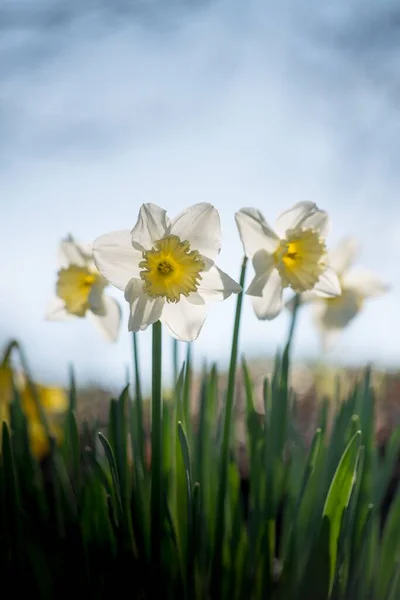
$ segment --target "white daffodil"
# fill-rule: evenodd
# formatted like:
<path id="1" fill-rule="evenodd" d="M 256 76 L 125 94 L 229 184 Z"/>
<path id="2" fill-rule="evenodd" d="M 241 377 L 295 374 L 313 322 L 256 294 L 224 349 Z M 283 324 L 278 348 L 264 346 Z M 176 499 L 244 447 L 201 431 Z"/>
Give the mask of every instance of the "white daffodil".
<path id="1" fill-rule="evenodd" d="M 91 245 L 77 243 L 71 235 L 60 243 L 58 252 L 59 266 L 58 277 L 56 285 L 56 294 L 49 306 L 45 318 L 49 320 L 62 321 L 70 319 L 87 317 L 91 319 L 101 332 L 107 341 L 116 341 L 120 327 L 121 315 L 120 307 L 115 299 L 104 293 L 105 287 L 109 284 L 98 271 L 93 261 Z"/>
<path id="2" fill-rule="evenodd" d="M 206 316 L 206 303 L 214 301 L 220 301 L 241 290 L 240 286 L 213 264 L 220 251 L 221 236 L 219 215 L 216 209 L 208 203 L 201 203 L 191 206 L 173 219 L 169 219 L 165 210 L 154 204 L 148 203 L 141 206 L 136 224 L 131 231 L 127 230 L 111 232 L 96 239 L 93 246 L 94 260 L 99 271 L 113 285 L 123 291 L 130 308 L 128 330 L 135 332 L 144 329 L 159 320 L 167 327 L 172 336 L 181 341 L 193 341 L 198 337 Z"/>
<path id="3" fill-rule="evenodd" d="M 352 266 L 359 251 L 359 246 L 355 238 L 345 238 L 329 255 L 330 266 L 337 272 L 343 293 L 338 298 L 319 298 L 312 292 L 305 293 L 301 297 L 302 303 L 312 301 L 313 305 L 314 320 L 321 334 L 323 347 L 326 351 L 331 347 L 337 337 L 341 332 L 360 312 L 364 306 L 365 300 L 383 295 L 390 290 L 390 286 L 379 279 L 375 274 L 360 266 Z"/>
<path id="4" fill-rule="evenodd" d="M 341 292 L 338 278 L 334 270 L 329 266 L 325 239 L 327 234 L 328 222 L 328 215 L 311 202 L 299 202 L 290 209 L 281 214 L 276 221 L 275 231 L 268 225 L 260 211 L 253 208 L 244 208 L 235 214 L 236 221 L 245 252 L 248 258 L 252 259 L 255 275 L 246 292 L 252 299 L 253 307 L 258 318 L 271 320 L 279 314 L 283 307 L 283 288 L 290 288 L 298 294 L 312 289 L 319 295 L 326 297 L 337 297 Z"/>

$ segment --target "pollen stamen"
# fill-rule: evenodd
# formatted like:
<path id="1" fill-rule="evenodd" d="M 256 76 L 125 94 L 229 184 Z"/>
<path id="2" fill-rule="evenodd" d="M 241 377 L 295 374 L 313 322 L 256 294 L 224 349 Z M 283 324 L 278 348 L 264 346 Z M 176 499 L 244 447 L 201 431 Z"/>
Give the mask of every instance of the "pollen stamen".
<path id="1" fill-rule="evenodd" d="M 181 295 L 188 296 L 191 292 L 196 292 L 202 278 L 200 274 L 205 268 L 205 263 L 198 251 L 190 249 L 190 243 L 186 240 L 182 242 L 178 236 L 171 235 L 155 242 L 151 250 L 143 252 L 143 260 L 138 264 L 141 269 L 140 276 L 144 282 L 144 290 L 148 296 L 154 298 L 165 297 L 168 302 L 175 303 L 180 300 Z"/>
<path id="2" fill-rule="evenodd" d="M 325 242 L 318 232 L 313 229 L 299 230 L 288 230 L 286 239 L 282 239 L 277 249 L 274 254 L 275 265 L 280 274 L 282 281 L 284 287 L 290 287 L 297 293 L 301 293 L 312 289 L 327 266 L 327 254 Z"/>

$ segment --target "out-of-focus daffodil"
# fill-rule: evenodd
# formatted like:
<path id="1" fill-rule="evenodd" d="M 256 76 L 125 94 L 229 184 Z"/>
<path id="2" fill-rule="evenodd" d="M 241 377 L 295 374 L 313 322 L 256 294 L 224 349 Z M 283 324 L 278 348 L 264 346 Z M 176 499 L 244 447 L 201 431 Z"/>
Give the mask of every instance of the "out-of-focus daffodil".
<path id="1" fill-rule="evenodd" d="M 199 203 L 188 208 L 173 219 L 169 219 L 165 210 L 154 204 L 142 204 L 137 221 L 132 230 L 116 231 L 102 236 L 95 240 L 93 247 L 93 257 L 98 270 L 111 284 L 122 290 L 130 307 L 129 330 L 135 332 L 144 329 L 159 320 L 166 326 L 172 336 L 181 341 L 193 341 L 198 337 L 206 316 L 206 304 L 213 301 L 221 301 L 241 291 L 241 287 L 214 264 L 220 251 L 221 241 L 220 219 L 217 210 L 209 203 Z"/>
<path id="2" fill-rule="evenodd" d="M 115 299 L 104 293 L 107 282 L 97 270 L 93 261 L 91 246 L 77 243 L 71 236 L 61 242 L 59 248 L 59 268 L 56 286 L 56 295 L 48 308 L 46 316 L 47 320 L 56 320 L 61 321 L 69 319 L 89 317 L 101 332 L 107 341 L 116 341 L 119 332 L 121 316 L 120 308 Z"/>
<path id="3" fill-rule="evenodd" d="M 338 297 L 341 291 L 337 274 L 329 264 L 326 243 L 328 224 L 328 214 L 311 202 L 299 202 L 290 209 L 281 214 L 276 221 L 275 231 L 268 225 L 260 211 L 253 208 L 244 208 L 235 214 L 236 221 L 246 256 L 252 259 L 255 275 L 246 292 L 252 299 L 253 307 L 258 318 L 271 320 L 279 314 L 283 307 L 283 288 L 290 288 L 297 293 L 313 290 L 322 297 Z"/>
<path id="4" fill-rule="evenodd" d="M 44 427 L 41 421 L 37 406 L 31 388 L 23 374 L 13 372 L 9 365 L 3 364 L 0 368 L 0 415 L 1 423 L 5 422 L 10 425 L 10 406 L 14 396 L 14 384 L 21 402 L 21 407 L 26 418 L 29 441 L 32 453 L 38 460 L 43 459 L 49 451 L 49 441 Z M 35 389 L 49 427 L 50 433 L 55 439 L 57 443 L 61 443 L 63 419 L 68 408 L 68 398 L 66 392 L 61 388 L 36 384 Z"/>
<path id="5" fill-rule="evenodd" d="M 311 291 L 301 295 L 301 302 L 313 302 L 313 314 L 314 320 L 321 334 L 323 348 L 327 350 L 332 346 L 336 338 L 346 326 L 350 324 L 363 308 L 367 299 L 378 297 L 390 291 L 390 286 L 378 278 L 375 274 L 361 266 L 354 266 L 354 262 L 359 250 L 359 246 L 355 238 L 346 238 L 341 241 L 336 248 L 329 253 L 329 260 L 332 267 L 337 272 L 343 293 L 338 298 L 321 298 Z"/>

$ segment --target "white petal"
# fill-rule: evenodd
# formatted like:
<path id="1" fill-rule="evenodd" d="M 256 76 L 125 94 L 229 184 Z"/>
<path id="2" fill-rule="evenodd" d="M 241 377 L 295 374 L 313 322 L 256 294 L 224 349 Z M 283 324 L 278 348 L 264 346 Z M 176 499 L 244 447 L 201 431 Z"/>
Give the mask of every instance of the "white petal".
<path id="1" fill-rule="evenodd" d="M 317 283 L 313 288 L 316 294 L 321 297 L 326 298 L 331 298 L 339 296 L 341 293 L 341 287 L 339 279 L 337 273 L 329 266 L 321 275 Z"/>
<path id="2" fill-rule="evenodd" d="M 264 287 L 262 296 L 260 297 L 252 296 L 252 304 L 257 317 L 261 320 L 272 320 L 282 311 L 283 305 L 282 292 L 283 292 L 280 275 L 276 269 L 272 269 Z"/>
<path id="3" fill-rule="evenodd" d="M 181 212 L 178 216 L 171 220 L 170 233 L 177 236 L 182 240 L 188 240 L 192 250 L 197 250 L 201 254 L 214 262 L 220 251 L 221 245 L 221 230 L 219 214 L 215 207 L 208 203 L 198 203 Z"/>
<path id="4" fill-rule="evenodd" d="M 82 267 L 87 265 L 87 264 L 91 258 L 91 247 L 85 244 L 80 244 L 76 242 L 72 236 L 70 236 L 60 242 L 58 253 L 58 261 L 61 268 L 67 269 L 71 264 Z"/>
<path id="5" fill-rule="evenodd" d="M 269 278 L 274 265 L 274 260 L 273 256 L 264 250 L 259 250 L 254 254 L 252 262 L 255 272 L 255 276 L 246 291 L 246 294 L 261 297 L 265 286 Z"/>
<path id="6" fill-rule="evenodd" d="M 104 286 L 100 284 L 94 284 L 90 292 L 88 300 L 90 308 L 94 313 L 99 314 L 105 314 L 106 307 L 104 301 Z"/>
<path id="7" fill-rule="evenodd" d="M 113 342 L 117 341 L 120 328 L 121 316 L 121 310 L 119 305 L 115 299 L 107 295 L 103 295 L 103 306 L 101 311 L 88 311 L 88 316 L 103 335 L 106 341 Z"/>
<path id="8" fill-rule="evenodd" d="M 243 208 L 235 214 L 235 218 L 243 246 L 245 255 L 252 259 L 257 251 L 261 249 L 265 250 L 271 254 L 275 251 L 279 243 L 278 237 L 265 220 L 261 212 L 253 208 Z"/>
<path id="9" fill-rule="evenodd" d="M 203 305 L 206 303 L 204 299 L 199 293 L 195 292 L 191 293 L 186 297 L 186 299 L 187 301 L 193 304 L 199 305 Z"/>
<path id="10" fill-rule="evenodd" d="M 335 344 L 337 340 L 341 333 L 341 330 L 329 330 L 325 329 L 327 330 L 320 330 L 322 350 L 324 352 L 329 352 Z"/>
<path id="11" fill-rule="evenodd" d="M 296 204 L 290 209 L 284 212 L 277 218 L 276 225 L 276 229 L 281 237 L 285 237 L 287 230 L 299 228 L 313 228 L 321 232 L 321 235 L 326 235 L 328 227 L 328 216 L 326 212 L 319 209 L 316 204 L 312 202 L 304 201 Z"/>
<path id="12" fill-rule="evenodd" d="M 206 308 L 204 304 L 202 305 L 192 304 L 183 298 L 177 303 L 165 303 L 162 313 L 161 320 L 166 326 L 173 337 L 181 341 L 188 342 L 196 340 L 204 324 L 206 316 Z"/>
<path id="13" fill-rule="evenodd" d="M 226 299 L 232 294 L 237 294 L 241 292 L 241 286 L 237 283 L 228 275 L 217 267 L 213 266 L 210 270 L 201 273 L 202 279 L 198 288 L 198 294 L 202 297 L 205 302 L 221 301 Z"/>
<path id="14" fill-rule="evenodd" d="M 65 308 L 65 302 L 59 297 L 55 296 L 50 302 L 46 312 L 46 317 L 45 315 L 46 320 L 63 321 L 70 320 L 76 317 L 67 312 Z"/>
<path id="15" fill-rule="evenodd" d="M 159 240 L 164 237 L 169 227 L 169 221 L 165 210 L 158 206 L 152 203 L 146 203 L 141 206 L 136 224 L 131 231 L 131 241 L 134 247 L 141 252 L 144 250 L 151 250 L 157 240 Z"/>
<path id="16" fill-rule="evenodd" d="M 131 234 L 127 229 L 120 231 L 115 231 L 101 236 L 94 241 L 93 248 L 93 255 L 96 266 L 100 273 L 113 285 L 123 291 L 124 291 L 131 278 L 139 276 L 139 263 L 142 259 L 142 254 L 137 250 L 133 248 L 131 241 Z"/>
<path id="17" fill-rule="evenodd" d="M 320 300 L 315 303 L 313 309 L 314 319 L 321 330 L 340 330 L 344 328 L 351 322 L 361 309 L 360 297 L 354 291 L 348 290 L 344 290 L 341 296 L 333 300 Z"/>
<path id="18" fill-rule="evenodd" d="M 165 302 L 163 298 L 152 299 L 143 290 L 143 280 L 134 278 L 130 280 L 126 288 L 124 295 L 130 306 L 130 315 L 128 325 L 128 330 L 134 332 L 145 329 L 160 319 L 163 308 Z"/>
<path id="19" fill-rule="evenodd" d="M 373 273 L 368 270 L 361 267 L 354 267 L 345 274 L 343 278 L 343 286 L 353 289 L 360 295 L 364 297 L 378 297 L 390 291 L 391 286 L 381 280 Z"/>
<path id="20" fill-rule="evenodd" d="M 337 247 L 329 252 L 329 262 L 331 267 L 340 275 L 344 274 L 348 269 L 353 262 L 356 256 L 359 251 L 359 244 L 355 238 L 344 238 Z"/>

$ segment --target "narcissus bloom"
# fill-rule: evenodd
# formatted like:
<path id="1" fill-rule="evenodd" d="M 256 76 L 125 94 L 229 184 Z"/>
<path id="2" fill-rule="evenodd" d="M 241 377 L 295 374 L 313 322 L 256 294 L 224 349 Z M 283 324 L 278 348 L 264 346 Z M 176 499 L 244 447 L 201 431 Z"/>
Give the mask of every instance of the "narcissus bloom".
<path id="1" fill-rule="evenodd" d="M 29 441 L 32 454 L 39 460 L 43 459 L 49 451 L 49 442 L 32 393 L 25 376 L 21 373 L 14 373 L 10 366 L 3 364 L 0 368 L 0 437 L 1 435 L 1 426 L 3 422 L 10 424 L 10 406 L 14 396 L 13 381 L 19 395 L 22 410 L 26 418 Z M 50 431 L 59 445 L 63 440 L 63 422 L 68 406 L 68 398 L 66 393 L 63 389 L 53 386 L 45 386 L 37 384 L 35 386 L 39 401 L 46 416 Z"/>
<path id="2" fill-rule="evenodd" d="M 338 277 L 329 264 L 325 239 L 327 234 L 328 222 L 328 214 L 311 202 L 300 202 L 280 215 L 276 221 L 275 231 L 268 225 L 260 211 L 253 208 L 244 208 L 237 212 L 235 217 L 245 253 L 252 260 L 255 275 L 246 292 L 252 299 L 253 307 L 258 318 L 271 320 L 279 314 L 283 307 L 283 288 L 290 288 L 298 294 L 313 289 L 319 295 L 325 297 L 337 297 L 341 292 Z"/>
<path id="3" fill-rule="evenodd" d="M 354 262 L 359 250 L 359 246 L 355 238 L 345 238 L 334 250 L 329 253 L 329 261 L 339 276 L 342 292 L 338 298 L 321 298 L 311 291 L 301 295 L 301 302 L 313 301 L 314 320 L 321 334 L 323 347 L 327 350 L 333 343 L 338 334 L 358 315 L 365 305 L 367 299 L 378 297 L 390 291 L 390 286 L 381 280 L 372 272 L 360 266 L 354 266 Z"/>
<path id="4" fill-rule="evenodd" d="M 113 285 L 123 291 L 130 308 L 128 330 L 135 332 L 144 329 L 159 320 L 166 326 L 172 336 L 181 341 L 193 341 L 198 337 L 206 316 L 206 304 L 213 301 L 221 301 L 241 291 L 241 287 L 214 264 L 220 251 L 221 241 L 221 231 L 218 211 L 209 203 L 201 203 L 191 206 L 172 219 L 168 218 L 166 211 L 155 204 L 146 203 L 140 209 L 137 221 L 132 230 L 115 231 L 100 237 L 93 243 L 93 257 L 99 272 Z"/>
<path id="5" fill-rule="evenodd" d="M 120 308 L 115 299 L 104 293 L 107 282 L 98 271 L 93 261 L 91 246 L 77 243 L 71 236 L 61 242 L 59 248 L 59 268 L 56 286 L 56 295 L 48 308 L 46 316 L 47 320 L 57 320 L 61 321 L 73 318 L 82 318 L 87 317 L 92 320 L 108 342 L 116 341 L 120 327 L 121 313 Z"/>

